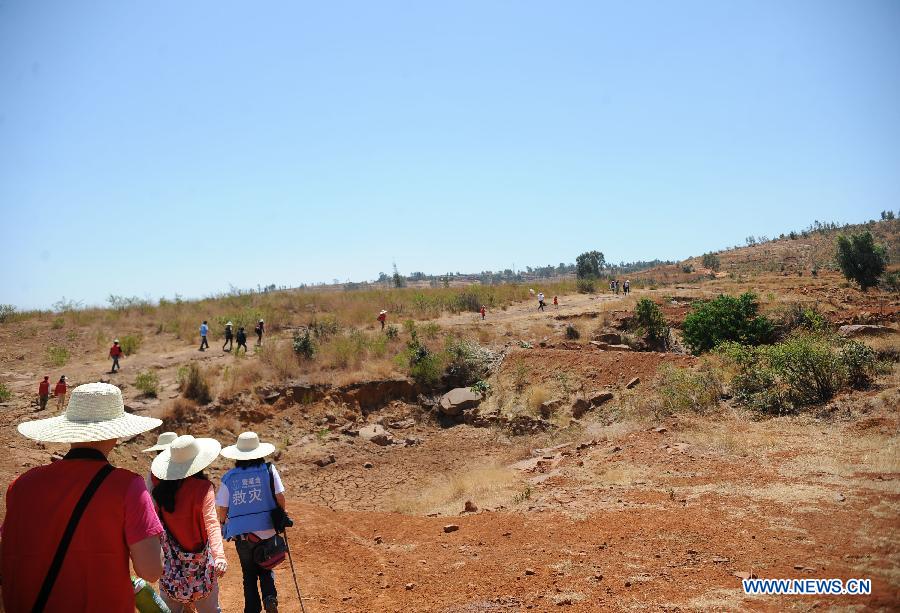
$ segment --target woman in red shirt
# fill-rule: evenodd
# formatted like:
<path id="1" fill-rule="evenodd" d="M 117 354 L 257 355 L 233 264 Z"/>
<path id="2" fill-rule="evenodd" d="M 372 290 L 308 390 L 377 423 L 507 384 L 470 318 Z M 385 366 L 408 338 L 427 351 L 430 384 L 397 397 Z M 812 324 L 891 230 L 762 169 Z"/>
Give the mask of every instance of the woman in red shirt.
<path id="1" fill-rule="evenodd" d="M 66 377 L 67 376 L 63 375 L 55 386 L 54 390 L 54 394 L 57 398 L 57 409 L 62 410 L 65 405 L 65 400 L 67 393 L 67 382 Z"/>
<path id="2" fill-rule="evenodd" d="M 215 613 L 219 610 L 218 593 L 218 578 L 224 574 L 227 568 L 220 526 L 216 512 L 213 486 L 202 471 L 217 458 L 222 445 L 212 438 L 196 439 L 189 434 L 177 437 L 172 444 L 154 459 L 151 469 L 153 476 L 153 498 L 159 508 L 159 515 L 166 532 L 163 539 L 164 571 L 160 583 L 160 594 L 173 613 L 181 613 L 190 604 L 200 613 Z"/>

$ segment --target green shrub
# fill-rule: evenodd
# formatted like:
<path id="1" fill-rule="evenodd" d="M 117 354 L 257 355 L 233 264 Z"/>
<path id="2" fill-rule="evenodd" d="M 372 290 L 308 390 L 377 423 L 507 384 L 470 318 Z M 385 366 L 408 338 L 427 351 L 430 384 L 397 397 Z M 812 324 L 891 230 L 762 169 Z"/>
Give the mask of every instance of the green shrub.
<path id="1" fill-rule="evenodd" d="M 683 327 L 684 339 L 694 353 L 699 354 L 710 350 L 722 342 L 732 341 L 744 344 L 755 345 L 772 341 L 774 330 L 772 322 L 764 316 L 758 315 L 758 303 L 754 294 L 749 291 L 737 297 L 723 294 L 712 300 L 697 303 L 686 317 Z"/>
<path id="2" fill-rule="evenodd" d="M 316 343 L 313 339 L 309 329 L 305 329 L 302 333 L 298 331 L 294 332 L 292 345 L 294 353 L 306 360 L 312 360 L 315 356 L 317 349 Z"/>
<path id="3" fill-rule="evenodd" d="M 136 378 L 134 385 L 139 390 L 146 396 L 155 397 L 158 395 L 159 379 L 156 373 L 148 370 L 139 373 Z"/>
<path id="4" fill-rule="evenodd" d="M 663 365 L 660 369 L 658 378 L 657 391 L 659 395 L 661 408 L 659 413 L 666 415 L 687 412 L 703 413 L 717 406 L 722 393 L 722 385 L 720 379 L 712 369 L 706 365 L 696 370 L 681 368 L 670 365 Z"/>
<path id="5" fill-rule="evenodd" d="M 788 307 L 782 318 L 781 326 L 788 331 L 798 328 L 813 332 L 819 332 L 827 329 L 828 323 L 825 317 L 818 310 L 815 306 L 804 306 L 796 303 Z"/>
<path id="6" fill-rule="evenodd" d="M 483 396 L 487 396 L 491 390 L 491 386 L 487 381 L 483 380 L 479 380 L 470 386 L 470 390 Z"/>
<path id="7" fill-rule="evenodd" d="M 125 356 L 130 356 L 137 352 L 142 342 L 142 337 L 139 335 L 126 335 L 120 339 L 120 346 Z"/>
<path id="8" fill-rule="evenodd" d="M 433 340 L 437 338 L 441 330 L 441 328 L 439 324 L 435 322 L 427 322 L 422 327 L 422 333 L 425 338 Z"/>
<path id="9" fill-rule="evenodd" d="M 13 320 L 15 316 L 17 311 L 15 306 L 10 304 L 0 304 L 0 323 L 5 323 Z"/>
<path id="10" fill-rule="evenodd" d="M 70 355 L 69 351 L 64 347 L 52 346 L 47 349 L 47 355 L 49 363 L 54 366 L 59 367 L 64 365 L 68 362 Z"/>
<path id="11" fill-rule="evenodd" d="M 730 384 L 736 398 L 750 408 L 769 414 L 780 414 L 793 412 L 803 407 L 828 401 L 845 386 L 862 387 L 868 385 L 877 373 L 877 357 L 871 348 L 855 341 L 847 343 L 839 349 L 833 344 L 833 338 L 825 334 L 804 332 L 792 335 L 784 341 L 771 346 L 750 347 L 734 343 L 720 345 L 718 350 L 737 370 Z"/>
<path id="12" fill-rule="evenodd" d="M 469 386 L 487 377 L 497 359 L 496 354 L 472 341 L 455 340 L 450 342 L 445 351 L 447 364 L 446 369 L 446 375 L 456 386 Z"/>
<path id="13" fill-rule="evenodd" d="M 410 367 L 410 376 L 418 383 L 426 387 L 432 387 L 441 380 L 443 369 L 440 356 L 426 351 L 423 355 L 419 355 Z"/>
<path id="14" fill-rule="evenodd" d="M 895 270 L 885 274 L 882 280 L 882 285 L 886 291 L 895 293 L 900 292 L 900 271 Z"/>
<path id="15" fill-rule="evenodd" d="M 182 393 L 185 398 L 191 399 L 202 405 L 211 402 L 211 396 L 208 382 L 196 363 L 190 363 L 184 380 Z"/>
<path id="16" fill-rule="evenodd" d="M 179 389 L 179 390 L 183 391 L 185 387 L 189 372 L 189 368 L 186 364 L 178 368 L 176 374 L 176 379 Z"/>
<path id="17" fill-rule="evenodd" d="M 657 341 L 661 340 L 668 336 L 668 332 L 665 319 L 659 306 L 649 298 L 644 297 L 639 300 L 635 308 L 635 322 L 640 329 L 652 340 Z"/>
<path id="18" fill-rule="evenodd" d="M 714 271 L 720 271 L 721 263 L 719 257 L 714 253 L 707 253 L 702 256 L 702 262 L 703 266 L 710 269 Z"/>
<path id="19" fill-rule="evenodd" d="M 580 338 L 580 334 L 576 327 L 570 323 L 566 327 L 565 334 L 566 338 L 570 340 L 576 340 Z"/>
<path id="20" fill-rule="evenodd" d="M 0 402 L 6 402 L 10 400 L 12 396 L 11 390 L 4 384 L 0 382 Z"/>
<path id="21" fill-rule="evenodd" d="M 581 278 L 577 280 L 576 285 L 577 291 L 580 293 L 584 293 L 588 294 L 596 292 L 596 284 L 594 278 Z"/>
<path id="22" fill-rule="evenodd" d="M 396 340 L 399 336 L 399 328 L 393 324 L 389 324 L 385 329 L 385 333 L 386 337 L 390 340 Z"/>
<path id="23" fill-rule="evenodd" d="M 340 327 L 335 316 L 327 315 L 320 319 L 314 319 L 309 323 L 308 327 L 317 340 L 326 341 L 340 331 Z"/>
<path id="24" fill-rule="evenodd" d="M 866 389 L 875 378 L 878 370 L 877 352 L 866 344 L 856 341 L 849 341 L 840 349 L 840 356 L 847 373 L 847 381 L 850 386 L 857 389 Z"/>
<path id="25" fill-rule="evenodd" d="M 837 238 L 837 262 L 840 269 L 846 278 L 851 281 L 855 281 L 863 291 L 878 284 L 878 278 L 884 273 L 887 263 L 887 257 L 885 247 L 875 243 L 872 234 L 868 231 L 848 236 L 840 234 Z"/>
<path id="26" fill-rule="evenodd" d="M 65 322 L 63 318 L 61 317 L 57 317 L 55 318 L 54 318 L 51 324 L 51 328 L 55 330 L 63 328 Z"/>
<path id="27" fill-rule="evenodd" d="M 763 352 L 772 369 L 786 387 L 787 400 L 792 406 L 797 407 L 815 404 L 829 400 L 842 386 L 846 379 L 846 369 L 840 357 L 826 338 L 820 335 L 802 334 L 793 336 L 785 341 L 766 348 Z"/>

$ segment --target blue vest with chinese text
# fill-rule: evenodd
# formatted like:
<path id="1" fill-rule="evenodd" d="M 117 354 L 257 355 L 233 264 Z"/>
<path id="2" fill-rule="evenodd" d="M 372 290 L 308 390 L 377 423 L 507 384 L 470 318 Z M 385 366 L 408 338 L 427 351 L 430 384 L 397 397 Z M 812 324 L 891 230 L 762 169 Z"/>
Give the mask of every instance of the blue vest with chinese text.
<path id="1" fill-rule="evenodd" d="M 271 490 L 267 463 L 258 466 L 234 468 L 226 473 L 222 478 L 223 483 L 227 486 L 229 494 L 229 504 L 224 536 L 226 540 L 245 533 L 274 529 L 270 511 L 276 508 L 277 503 Z"/>

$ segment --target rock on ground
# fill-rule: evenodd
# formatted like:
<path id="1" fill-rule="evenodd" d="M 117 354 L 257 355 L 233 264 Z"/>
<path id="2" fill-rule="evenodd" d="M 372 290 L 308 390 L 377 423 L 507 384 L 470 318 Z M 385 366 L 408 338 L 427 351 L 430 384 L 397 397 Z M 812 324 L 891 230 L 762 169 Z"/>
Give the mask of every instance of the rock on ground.
<path id="1" fill-rule="evenodd" d="M 477 407 L 482 398 L 481 394 L 474 392 L 468 388 L 456 388 L 444 394 L 439 403 L 440 411 L 444 414 L 450 416 L 458 416 L 465 410 Z"/>

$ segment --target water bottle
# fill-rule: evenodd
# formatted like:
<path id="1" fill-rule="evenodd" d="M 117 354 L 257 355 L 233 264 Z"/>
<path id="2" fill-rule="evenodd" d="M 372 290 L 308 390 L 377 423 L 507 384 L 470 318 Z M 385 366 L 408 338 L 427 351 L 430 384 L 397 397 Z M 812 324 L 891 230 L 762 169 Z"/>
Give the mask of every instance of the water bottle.
<path id="1" fill-rule="evenodd" d="M 171 613 L 169 608 L 161 598 L 155 591 L 152 586 L 143 579 L 132 576 L 131 578 L 135 594 L 136 608 L 140 613 Z"/>

